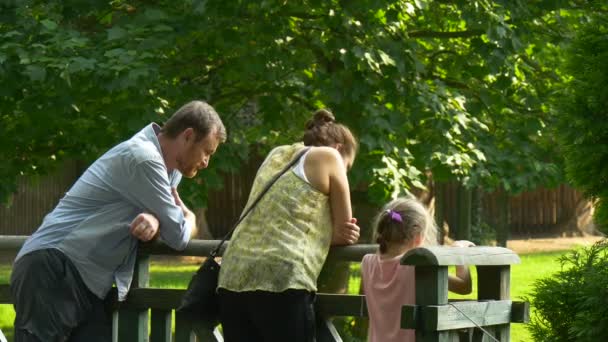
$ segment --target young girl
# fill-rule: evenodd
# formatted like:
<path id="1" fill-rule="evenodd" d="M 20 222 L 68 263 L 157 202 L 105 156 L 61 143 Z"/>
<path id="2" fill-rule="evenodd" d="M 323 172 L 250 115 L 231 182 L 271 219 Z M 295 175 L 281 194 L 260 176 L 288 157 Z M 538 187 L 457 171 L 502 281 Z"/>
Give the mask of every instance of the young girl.
<path id="1" fill-rule="evenodd" d="M 377 216 L 374 222 L 376 241 L 379 245 L 379 250 L 377 254 L 369 254 L 364 256 L 361 269 L 362 275 L 362 286 L 366 299 L 369 317 L 368 342 L 415 341 L 415 331 L 411 329 L 401 329 L 400 325 L 402 305 L 415 304 L 415 274 L 413 266 L 400 265 L 400 259 L 409 250 L 420 246 L 424 243 L 434 244 L 435 228 L 433 219 L 423 205 L 415 199 L 399 198 L 388 203 Z M 462 294 L 467 294 L 471 292 L 471 280 L 468 268 L 461 266 L 456 267 L 456 276 L 449 276 L 448 290 Z M 453 245 L 461 248 L 475 245 L 468 241 L 457 241 Z"/>

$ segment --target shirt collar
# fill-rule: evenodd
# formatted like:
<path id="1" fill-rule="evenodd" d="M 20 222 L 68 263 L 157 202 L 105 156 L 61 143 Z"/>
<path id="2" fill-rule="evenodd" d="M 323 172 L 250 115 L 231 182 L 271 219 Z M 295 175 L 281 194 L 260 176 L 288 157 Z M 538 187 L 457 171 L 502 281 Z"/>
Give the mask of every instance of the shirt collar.
<path id="1" fill-rule="evenodd" d="M 158 150 L 162 157 L 163 154 L 157 134 L 161 132 L 161 127 L 157 124 L 153 122 L 148 125 L 140 132 L 145 138 L 153 143 Z"/>

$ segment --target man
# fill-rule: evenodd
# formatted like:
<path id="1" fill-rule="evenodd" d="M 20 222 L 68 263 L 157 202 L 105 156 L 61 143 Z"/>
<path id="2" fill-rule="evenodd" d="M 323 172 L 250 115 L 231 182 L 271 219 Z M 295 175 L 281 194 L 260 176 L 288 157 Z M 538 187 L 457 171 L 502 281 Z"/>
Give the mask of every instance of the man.
<path id="1" fill-rule="evenodd" d="M 169 246 L 178 250 L 184 249 L 191 237 L 196 236 L 195 216 L 181 201 L 176 189 L 182 175 L 189 178 L 194 177 L 200 169 L 206 168 L 218 145 L 226 140 L 226 130 L 216 111 L 204 101 L 193 101 L 178 109 L 162 128 L 152 122 L 130 139 L 112 148 L 91 165 L 66 194 L 52 212 L 46 216 L 41 226 L 25 243 L 16 258 L 11 278 L 11 290 L 16 311 L 15 342 L 78 341 L 111 341 L 111 318 L 104 305 L 104 301 L 114 282 L 118 289 L 119 300 L 124 300 L 131 284 L 136 256 L 138 241 L 149 241 L 158 235 Z"/>

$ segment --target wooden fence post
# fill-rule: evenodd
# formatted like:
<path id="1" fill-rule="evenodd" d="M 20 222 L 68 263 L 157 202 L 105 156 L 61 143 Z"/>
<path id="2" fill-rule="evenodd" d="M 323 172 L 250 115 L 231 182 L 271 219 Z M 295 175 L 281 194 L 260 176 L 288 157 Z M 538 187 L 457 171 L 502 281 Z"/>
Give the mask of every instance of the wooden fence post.
<path id="1" fill-rule="evenodd" d="M 149 340 L 148 317 L 149 309 L 132 309 L 120 308 L 118 314 L 118 342 L 148 342 Z M 131 289 L 148 287 L 149 283 L 149 263 L 150 257 L 147 255 L 138 255 L 137 258 L 132 282 Z"/>
<path id="2" fill-rule="evenodd" d="M 500 266 L 477 266 L 478 282 L 478 300 L 510 300 L 510 265 L 502 265 Z M 495 338 L 502 342 L 510 341 L 510 324 L 506 324 L 502 325 L 497 325 L 488 331 L 493 332 Z M 478 329 L 475 329 L 474 336 L 474 341 L 484 341 L 483 332 Z"/>
<path id="3" fill-rule="evenodd" d="M 151 329 L 150 342 L 172 342 L 172 310 L 156 309 L 151 309 Z"/>
<path id="4" fill-rule="evenodd" d="M 444 305 L 448 303 L 448 290 L 447 286 L 448 272 L 448 268 L 443 266 L 415 266 L 416 292 L 416 304 L 420 306 L 429 305 Z M 416 328 L 416 342 L 435 342 L 444 341 L 448 333 L 433 331 L 428 331 Z"/>

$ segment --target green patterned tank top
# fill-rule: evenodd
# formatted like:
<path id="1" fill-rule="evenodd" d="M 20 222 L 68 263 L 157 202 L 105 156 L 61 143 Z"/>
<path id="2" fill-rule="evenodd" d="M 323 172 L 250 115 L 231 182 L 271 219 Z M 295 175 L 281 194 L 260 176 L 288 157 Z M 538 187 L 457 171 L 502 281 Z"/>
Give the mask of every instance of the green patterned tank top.
<path id="1" fill-rule="evenodd" d="M 222 259 L 219 281 L 219 287 L 236 292 L 261 290 L 272 292 L 280 292 L 290 289 L 317 290 L 316 282 L 329 250 L 332 233 L 332 224 L 329 197 L 315 189 L 290 170 L 277 180 L 256 206 L 238 226 Z M 286 165 L 303 146 L 302 144 L 277 147 L 268 156 L 257 173 L 248 202 L 253 200 L 272 177 Z"/>

